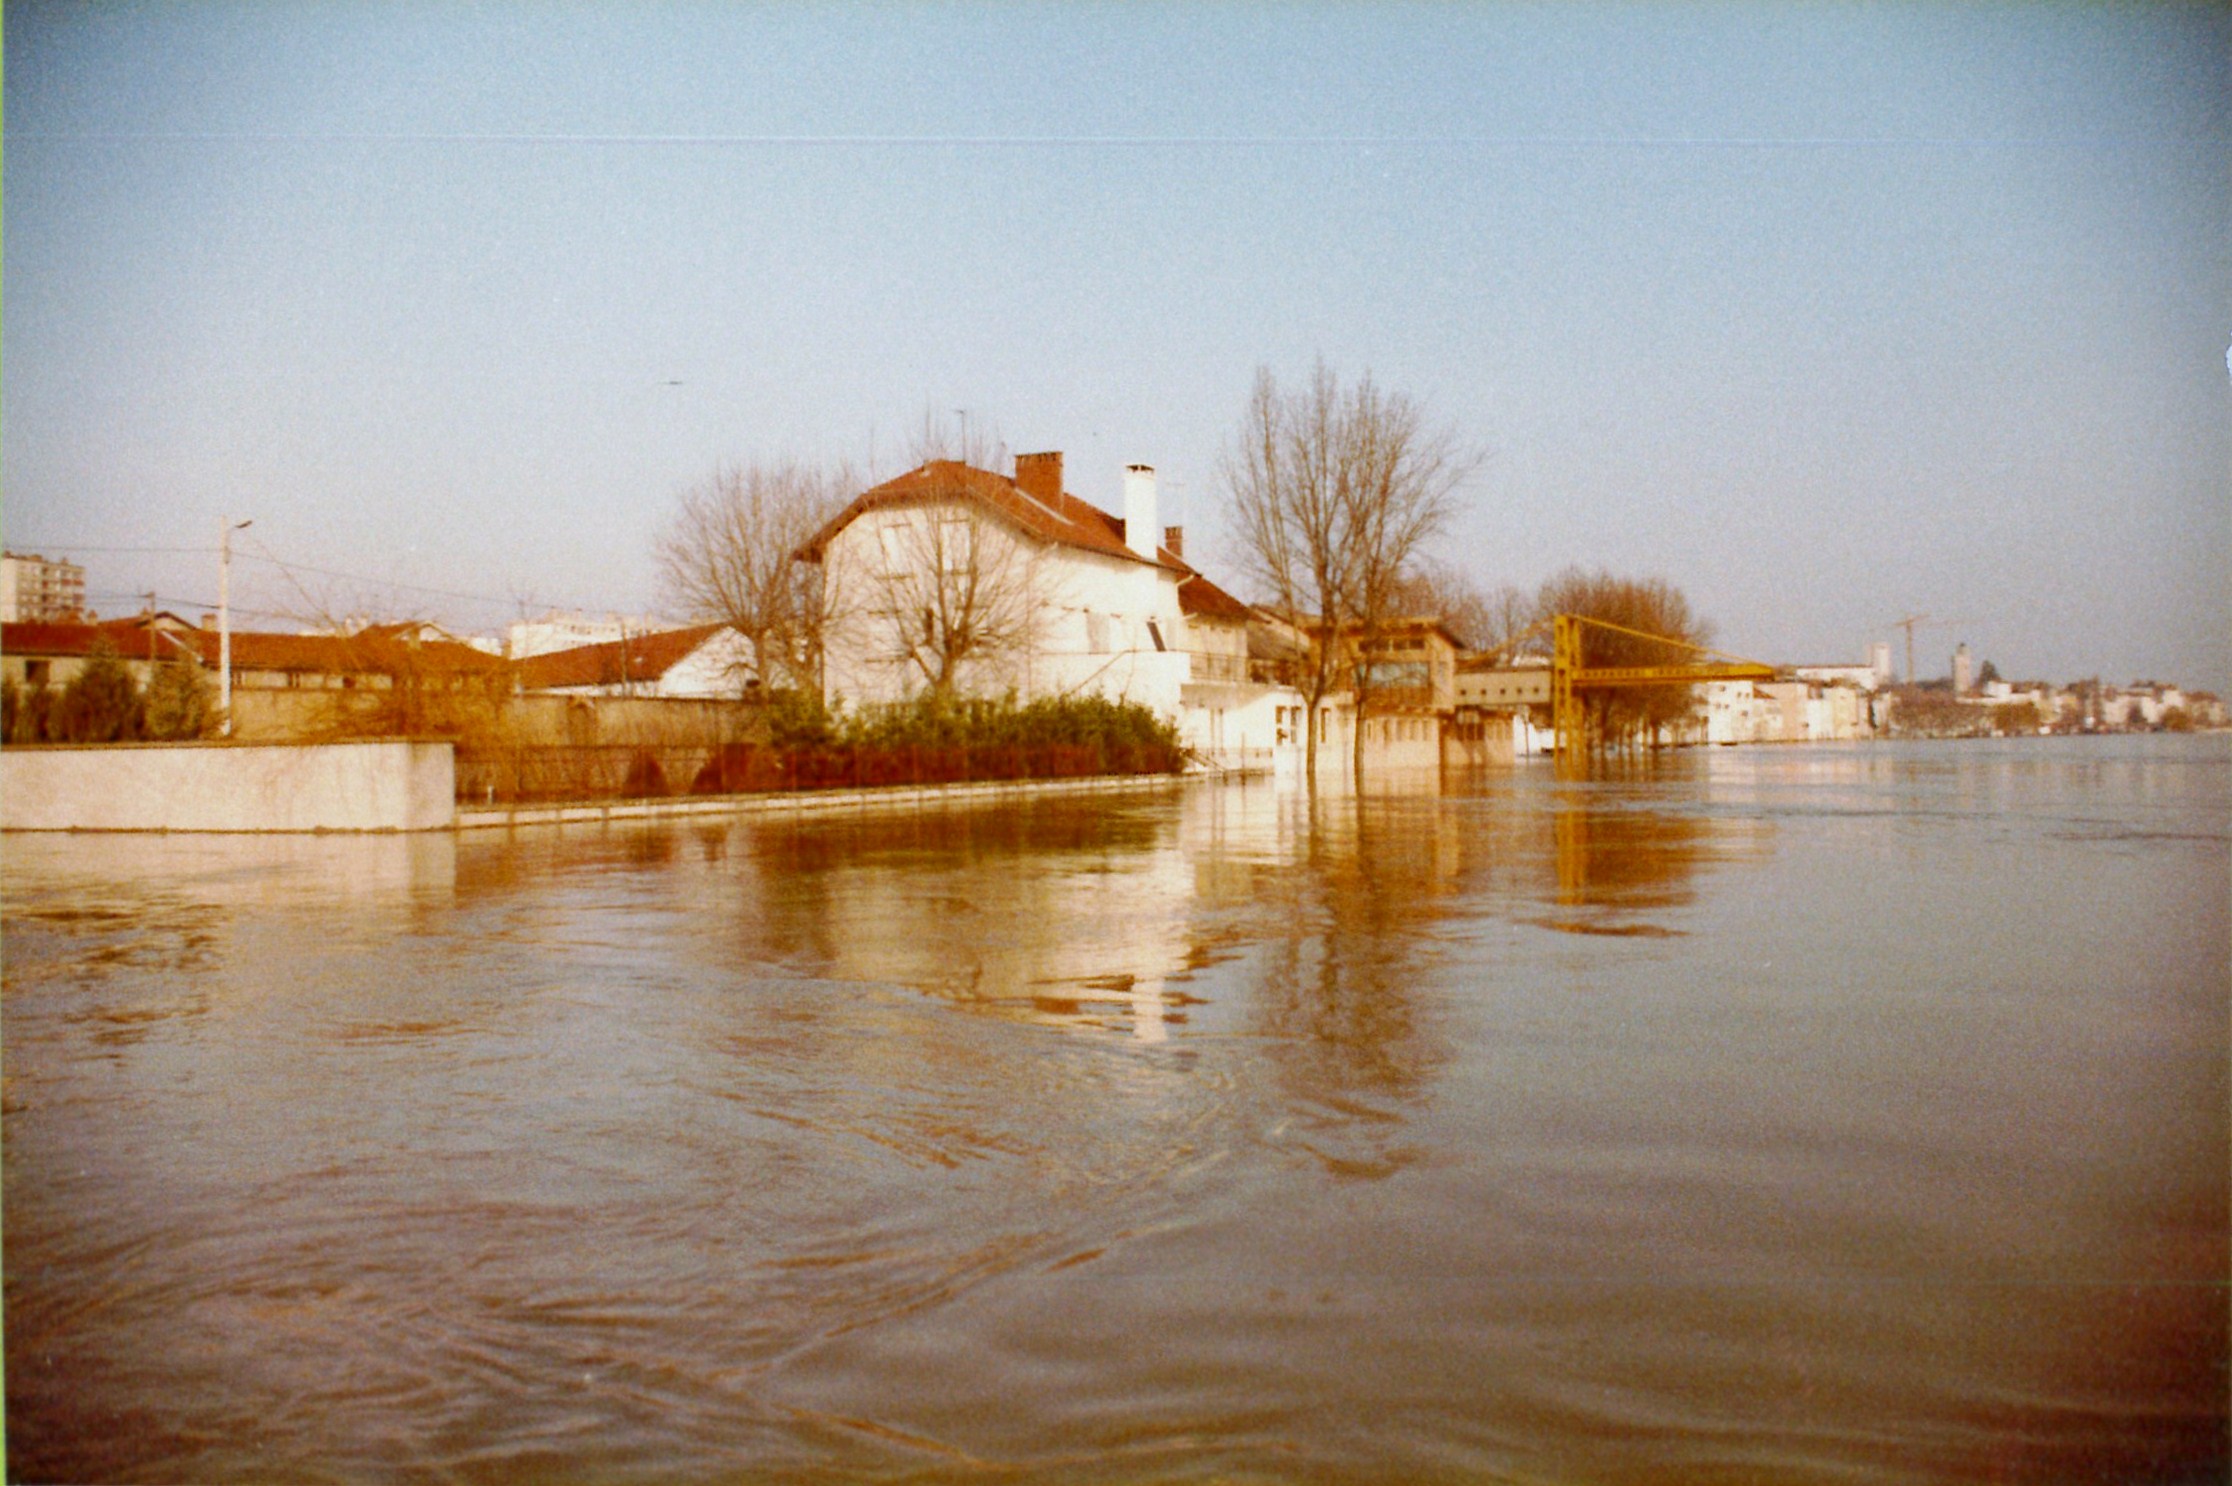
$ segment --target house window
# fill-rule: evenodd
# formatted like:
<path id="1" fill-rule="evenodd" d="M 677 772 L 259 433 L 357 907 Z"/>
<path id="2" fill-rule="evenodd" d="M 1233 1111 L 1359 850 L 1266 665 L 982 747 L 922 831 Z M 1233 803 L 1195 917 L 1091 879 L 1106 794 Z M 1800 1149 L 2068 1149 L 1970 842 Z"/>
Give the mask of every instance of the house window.
<path id="1" fill-rule="evenodd" d="M 974 528 L 965 516 L 949 515 L 938 518 L 937 543 L 942 570 L 949 576 L 966 575 L 974 565 Z"/>
<path id="2" fill-rule="evenodd" d="M 42 687 L 49 683 L 52 662 L 44 660 L 35 660 L 26 662 L 25 672 L 27 685 L 34 687 Z"/>
<path id="3" fill-rule="evenodd" d="M 1160 652 L 1166 649 L 1163 637 L 1156 621 L 1151 619 L 1146 621 L 1146 628 L 1155 650 Z"/>
<path id="4" fill-rule="evenodd" d="M 1112 651 L 1112 641 L 1110 616 L 1087 611 L 1085 616 L 1089 651 L 1095 654 L 1106 654 Z"/>

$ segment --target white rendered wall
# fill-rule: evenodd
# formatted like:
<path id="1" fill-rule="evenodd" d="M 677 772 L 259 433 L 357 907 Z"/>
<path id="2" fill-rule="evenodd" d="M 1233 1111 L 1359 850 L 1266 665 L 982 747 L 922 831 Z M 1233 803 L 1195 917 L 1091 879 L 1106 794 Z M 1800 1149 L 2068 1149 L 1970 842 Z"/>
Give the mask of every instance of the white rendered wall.
<path id="1" fill-rule="evenodd" d="M 748 648 L 741 634 L 725 629 L 713 635 L 664 674 L 648 694 L 674 698 L 735 698 L 743 695 L 746 682 L 752 675 Z"/>
<path id="2" fill-rule="evenodd" d="M 1093 693 L 1146 705 L 1164 717 L 1176 719 L 1188 667 L 1184 624 L 1177 597 L 1178 574 L 1158 566 L 1021 537 L 980 514 L 973 519 L 1007 546 L 1001 558 L 1014 582 L 1027 583 L 1037 602 L 1030 642 L 1011 651 L 963 663 L 956 684 L 963 695 L 998 696 L 1011 689 L 1023 700 L 1052 695 Z M 929 679 L 914 664 L 894 661 L 889 593 L 884 581 L 885 527 L 949 514 L 959 518 L 966 508 L 917 506 L 865 512 L 831 540 L 823 554 L 830 582 L 836 583 L 841 616 L 826 647 L 825 689 L 829 699 L 871 704 L 906 700 L 925 691 Z M 1157 650 L 1147 625 L 1151 619 L 1162 634 L 1164 649 Z M 1108 648 L 1095 650 L 1096 632 Z"/>
<path id="3" fill-rule="evenodd" d="M 308 746 L 165 744 L 0 749 L 0 829 L 19 830 L 291 832 L 326 831 L 404 831 L 448 828 L 455 820 L 453 750 L 447 742 L 371 742 Z"/>

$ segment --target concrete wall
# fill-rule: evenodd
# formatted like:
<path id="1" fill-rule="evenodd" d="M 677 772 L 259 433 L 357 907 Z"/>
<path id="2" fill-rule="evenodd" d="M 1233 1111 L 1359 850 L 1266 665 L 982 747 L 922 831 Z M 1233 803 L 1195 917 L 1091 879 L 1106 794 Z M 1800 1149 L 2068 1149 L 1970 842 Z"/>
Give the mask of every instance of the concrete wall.
<path id="1" fill-rule="evenodd" d="M 119 831 L 393 831 L 449 828 L 455 821 L 453 755 L 448 743 L 374 742 L 308 746 L 162 744 L 0 749 L 0 829 Z"/>

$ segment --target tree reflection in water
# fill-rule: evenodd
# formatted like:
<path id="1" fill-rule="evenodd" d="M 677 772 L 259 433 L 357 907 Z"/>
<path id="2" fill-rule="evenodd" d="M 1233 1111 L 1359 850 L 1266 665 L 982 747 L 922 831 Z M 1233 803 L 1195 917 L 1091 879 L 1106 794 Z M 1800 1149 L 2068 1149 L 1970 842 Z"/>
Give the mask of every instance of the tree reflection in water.
<path id="1" fill-rule="evenodd" d="M 1416 1155 L 1400 1142 L 1405 1113 L 1450 1056 L 1449 1044 L 1422 1007 L 1420 979 L 1431 973 L 1431 927 L 1466 880 L 1467 857 L 1462 835 L 1428 800 L 1347 796 L 1309 800 L 1301 851 L 1290 867 L 1266 874 L 1260 886 L 1275 932 L 1259 954 L 1250 1005 L 1298 1128 L 1291 1139 L 1338 1177 L 1388 1176 Z"/>

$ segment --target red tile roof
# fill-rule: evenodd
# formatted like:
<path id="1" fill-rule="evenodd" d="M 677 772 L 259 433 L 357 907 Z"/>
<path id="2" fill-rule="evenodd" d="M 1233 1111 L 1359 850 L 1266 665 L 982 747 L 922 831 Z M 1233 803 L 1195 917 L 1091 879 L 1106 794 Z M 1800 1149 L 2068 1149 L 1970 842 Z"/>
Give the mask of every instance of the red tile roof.
<path id="1" fill-rule="evenodd" d="M 0 653 L 19 656 L 78 657 L 89 655 L 103 640 L 126 659 L 145 659 L 148 653 L 148 623 L 145 615 L 90 624 L 77 621 L 29 621 L 0 623 Z M 190 655 L 197 630 L 174 616 L 160 615 L 158 620 L 169 618 L 173 624 L 157 624 L 158 632 L 166 638 L 158 643 L 157 658 L 176 657 L 182 645 Z"/>
<path id="2" fill-rule="evenodd" d="M 352 635 L 307 635 L 235 630 L 230 637 L 233 671 L 271 671 L 336 675 L 414 671 L 424 674 L 496 673 L 506 665 L 503 659 L 454 641 L 426 640 L 414 646 L 376 629 Z M 149 652 L 145 616 L 94 624 L 33 622 L 0 624 L 0 652 L 22 656 L 86 656 L 104 639 L 126 660 L 144 660 Z M 221 638 L 216 630 L 162 626 L 157 659 L 192 657 L 211 670 L 218 668 Z"/>
<path id="3" fill-rule="evenodd" d="M 629 636 L 626 640 L 605 642 L 528 657 L 516 663 L 515 672 L 522 689 L 537 690 L 616 685 L 629 681 L 655 681 L 726 628 L 718 624 Z"/>
<path id="4" fill-rule="evenodd" d="M 1181 610 L 1185 615 L 1216 621 L 1244 623 L 1251 617 L 1249 607 L 1196 571 L 1191 571 L 1179 586 L 1178 594 Z M 1167 559 L 1171 556 L 1166 550 L 1163 555 Z"/>
<path id="5" fill-rule="evenodd" d="M 800 549 L 800 557 L 819 562 L 829 541 L 860 515 L 872 508 L 961 501 L 995 513 L 1040 539 L 1134 561 L 1147 562 L 1125 544 L 1123 521 L 1066 492 L 1044 498 L 1025 492 L 1012 479 L 955 461 L 935 460 L 862 493 Z M 1186 572 L 1185 564 L 1163 552 L 1154 561 L 1156 565 Z"/>
<path id="6" fill-rule="evenodd" d="M 236 630 L 231 636 L 231 660 L 234 671 L 273 671 L 338 675 L 371 673 L 390 674 L 413 671 L 423 674 L 498 673 L 508 664 L 501 658 L 454 641 L 429 640 L 413 645 L 372 630 L 351 635 L 304 635 Z M 196 631 L 202 664 L 214 670 L 219 662 L 220 636 L 212 630 Z"/>

